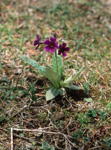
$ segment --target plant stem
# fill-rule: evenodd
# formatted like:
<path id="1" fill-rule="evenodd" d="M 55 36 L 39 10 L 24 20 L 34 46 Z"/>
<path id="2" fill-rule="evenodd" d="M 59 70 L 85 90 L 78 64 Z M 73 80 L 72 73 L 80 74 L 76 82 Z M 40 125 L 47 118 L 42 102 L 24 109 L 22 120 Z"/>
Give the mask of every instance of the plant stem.
<path id="1" fill-rule="evenodd" d="M 57 71 L 59 82 L 59 87 L 60 85 L 60 81 L 58 68 L 57 55 L 57 50 L 55 50 L 55 52 L 56 64 Z"/>
<path id="2" fill-rule="evenodd" d="M 57 57 L 57 50 L 55 50 L 55 53 L 56 63 L 57 73 L 59 77 L 58 68 Z"/>
<path id="3" fill-rule="evenodd" d="M 1 45 L 0 48 L 0 70 L 2 68 L 1 61 Z"/>

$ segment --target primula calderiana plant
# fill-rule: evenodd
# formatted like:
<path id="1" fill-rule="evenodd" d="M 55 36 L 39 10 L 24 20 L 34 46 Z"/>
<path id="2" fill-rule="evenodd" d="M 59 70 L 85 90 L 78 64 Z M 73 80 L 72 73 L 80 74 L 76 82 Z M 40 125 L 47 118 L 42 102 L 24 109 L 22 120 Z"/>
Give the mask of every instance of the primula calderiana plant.
<path id="1" fill-rule="evenodd" d="M 38 34 L 36 37 L 36 40 L 34 42 L 35 49 L 38 49 L 40 44 L 44 44 L 44 49 L 47 53 L 48 52 L 52 53 L 52 66 L 47 67 L 43 66 L 42 66 L 36 61 L 25 56 L 21 55 L 20 56 L 24 61 L 31 65 L 39 72 L 47 78 L 51 82 L 51 86 L 46 93 L 46 101 L 51 100 L 58 96 L 59 95 L 64 95 L 66 92 L 66 88 L 68 88 L 72 90 L 81 90 L 82 88 L 73 84 L 71 84 L 79 75 L 83 69 L 83 66 L 75 76 L 73 75 L 67 78 L 63 79 L 63 73 L 62 75 L 63 69 L 63 65 L 62 60 L 60 55 L 63 55 L 61 56 L 65 57 L 67 52 L 69 52 L 69 47 L 66 46 L 68 45 L 64 42 L 60 44 L 59 43 L 60 41 L 57 42 L 56 35 L 53 36 L 55 37 L 50 37 L 50 39 L 46 39 L 45 41 L 41 41 L 41 36 L 40 38 Z"/>

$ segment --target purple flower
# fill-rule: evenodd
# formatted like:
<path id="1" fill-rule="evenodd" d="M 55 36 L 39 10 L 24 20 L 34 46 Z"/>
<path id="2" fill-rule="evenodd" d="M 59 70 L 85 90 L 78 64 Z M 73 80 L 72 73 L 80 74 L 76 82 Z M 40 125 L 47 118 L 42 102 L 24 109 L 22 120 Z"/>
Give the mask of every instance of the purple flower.
<path id="1" fill-rule="evenodd" d="M 58 55 L 61 55 L 62 54 L 64 58 L 66 56 L 66 52 L 69 52 L 69 47 L 66 47 L 66 43 L 62 43 L 64 44 L 59 45 L 59 48 Z"/>
<path id="2" fill-rule="evenodd" d="M 54 53 L 56 48 L 58 49 L 58 43 L 56 43 L 56 37 L 51 37 L 49 41 L 47 38 L 44 42 L 45 46 L 46 45 L 48 46 L 44 47 L 44 50 L 48 52 L 49 51 L 52 53 Z"/>
<path id="3" fill-rule="evenodd" d="M 33 45 L 37 47 L 34 49 L 38 49 L 40 43 L 39 43 L 41 39 L 42 38 L 38 35 L 36 35 L 37 40 L 35 40 Z"/>

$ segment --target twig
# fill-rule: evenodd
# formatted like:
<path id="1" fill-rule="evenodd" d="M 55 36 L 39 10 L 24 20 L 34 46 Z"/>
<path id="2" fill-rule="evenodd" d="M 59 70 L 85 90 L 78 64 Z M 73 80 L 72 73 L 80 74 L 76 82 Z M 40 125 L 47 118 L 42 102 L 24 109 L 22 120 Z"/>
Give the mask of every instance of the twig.
<path id="1" fill-rule="evenodd" d="M 40 107 L 30 106 L 30 108 L 37 108 L 37 109 L 43 109 L 46 110 L 48 112 L 48 116 L 52 114 L 47 108 L 44 108 L 45 106 L 39 106 Z M 47 106 L 47 105 L 46 105 Z"/>
<path id="2" fill-rule="evenodd" d="M 31 142 L 31 139 L 24 137 L 20 136 L 16 134 L 14 134 L 14 137 L 16 137 L 20 138 L 24 140 L 26 140 L 30 142 Z"/>
<path id="3" fill-rule="evenodd" d="M 40 132 L 49 134 L 53 134 L 58 135 L 56 134 L 62 135 L 66 137 L 67 136 L 73 138 L 71 136 L 64 134 L 60 132 L 54 132 L 46 131 L 42 131 L 39 129 L 21 129 L 13 128 L 13 130 L 18 131 L 23 131 L 36 132 Z"/>
<path id="4" fill-rule="evenodd" d="M 10 119 L 16 116 L 17 115 L 26 108 L 29 106 L 25 105 L 24 107 L 19 110 L 13 115 L 8 119 Z"/>
<path id="5" fill-rule="evenodd" d="M 23 131 L 36 132 L 40 132 L 50 134 L 58 135 L 62 135 L 65 139 L 66 140 L 74 147 L 78 147 L 67 138 L 73 138 L 73 137 L 60 132 L 55 132 L 45 131 L 38 129 L 21 129 L 13 128 L 13 130 L 18 131 Z M 12 148 L 11 150 L 13 150 Z"/>
<path id="6" fill-rule="evenodd" d="M 93 150 L 98 148 L 102 148 L 102 146 L 96 146 L 98 147 L 94 147 L 87 149 L 89 150 Z"/>
<path id="7" fill-rule="evenodd" d="M 13 150 L 13 128 L 11 128 L 11 150 Z"/>
<path id="8" fill-rule="evenodd" d="M 30 142 L 34 141 L 34 140 L 29 138 L 18 136 L 20 135 L 14 134 L 14 137 L 16 137 L 20 138 L 24 140 L 26 140 Z M 35 141 L 36 143 L 41 144 L 41 142 Z"/>
<path id="9" fill-rule="evenodd" d="M 55 124 L 53 123 L 51 119 L 48 120 L 50 120 L 50 124 L 52 124 L 59 132 L 59 130 Z"/>
<path id="10" fill-rule="evenodd" d="M 67 130 L 67 128 L 71 123 L 72 117 L 71 117 L 69 122 L 66 127 L 61 131 L 63 132 L 66 128 Z"/>

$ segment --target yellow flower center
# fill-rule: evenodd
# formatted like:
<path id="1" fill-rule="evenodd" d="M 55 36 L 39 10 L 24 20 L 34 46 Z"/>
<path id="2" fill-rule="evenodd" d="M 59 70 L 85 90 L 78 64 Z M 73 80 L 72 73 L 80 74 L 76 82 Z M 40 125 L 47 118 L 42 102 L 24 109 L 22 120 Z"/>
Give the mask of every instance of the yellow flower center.
<path id="1" fill-rule="evenodd" d="M 50 47 L 54 47 L 54 46 L 51 42 Z"/>

